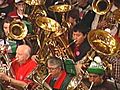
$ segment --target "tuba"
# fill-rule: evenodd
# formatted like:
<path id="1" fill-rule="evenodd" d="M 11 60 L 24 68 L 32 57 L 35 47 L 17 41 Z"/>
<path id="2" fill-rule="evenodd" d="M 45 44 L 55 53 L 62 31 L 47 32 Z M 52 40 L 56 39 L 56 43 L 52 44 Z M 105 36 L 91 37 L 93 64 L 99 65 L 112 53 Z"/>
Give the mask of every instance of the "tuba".
<path id="1" fill-rule="evenodd" d="M 0 73 L 3 73 L 1 72 L 8 74 L 6 75 L 12 76 L 11 65 L 11 60 L 10 60 L 7 52 L 6 52 L 8 48 L 8 45 L 0 45 Z"/>
<path id="2" fill-rule="evenodd" d="M 120 52 L 119 54 L 120 50 L 119 43 L 118 44 L 117 40 L 115 40 L 113 36 L 109 33 L 105 31 L 100 29 L 95 29 L 97 30 L 93 30 L 88 33 L 88 41 L 90 45 L 95 52 L 97 52 L 98 55 L 102 58 L 104 67 L 105 67 L 106 71 L 106 75 L 109 77 L 111 74 L 112 76 L 112 70 L 113 72 L 112 67 L 112 66 L 110 62 L 109 62 L 111 57 L 112 58 L 120 57 Z"/>
<path id="3" fill-rule="evenodd" d="M 112 6 L 112 2 L 114 1 L 110 0 L 94 0 L 92 4 L 93 11 L 98 14 L 100 15 L 104 15 L 105 14 L 110 10 Z"/>
<path id="4" fill-rule="evenodd" d="M 26 26 L 24 22 L 17 20 L 15 20 L 11 22 L 10 25 L 10 29 L 8 37 L 11 39 L 20 40 L 24 39 L 26 36 L 28 32 L 27 26 Z"/>
<path id="5" fill-rule="evenodd" d="M 106 56 L 111 56 L 116 55 L 119 50 L 119 44 L 114 38 L 114 37 L 107 32 L 103 30 L 99 29 L 95 29 L 97 30 L 93 30 L 88 33 L 88 41 L 91 46 L 96 52 Z"/>

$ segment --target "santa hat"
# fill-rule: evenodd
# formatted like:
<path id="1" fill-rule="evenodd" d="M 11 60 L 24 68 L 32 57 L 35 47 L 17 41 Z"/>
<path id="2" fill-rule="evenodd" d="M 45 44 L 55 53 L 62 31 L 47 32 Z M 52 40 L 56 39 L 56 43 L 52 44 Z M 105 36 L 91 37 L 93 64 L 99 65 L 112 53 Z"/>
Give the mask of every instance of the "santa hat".
<path id="1" fill-rule="evenodd" d="M 15 3 L 23 2 L 25 0 L 15 0 Z"/>
<path id="2" fill-rule="evenodd" d="M 105 70 L 100 57 L 98 56 L 97 55 L 91 63 L 87 70 L 89 72 L 87 73 L 92 73 L 100 75 L 103 75 L 105 72 Z"/>

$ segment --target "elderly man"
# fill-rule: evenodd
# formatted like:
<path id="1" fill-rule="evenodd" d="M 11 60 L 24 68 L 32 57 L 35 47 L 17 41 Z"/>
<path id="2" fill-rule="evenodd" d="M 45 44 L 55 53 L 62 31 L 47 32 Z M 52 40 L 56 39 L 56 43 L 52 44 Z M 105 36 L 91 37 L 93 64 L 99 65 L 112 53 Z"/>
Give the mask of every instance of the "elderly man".
<path id="1" fill-rule="evenodd" d="M 61 60 L 62 59 L 60 59 L 56 57 L 50 57 L 47 62 L 47 66 L 49 75 L 46 79 L 44 83 L 46 83 L 50 86 L 52 90 L 66 90 L 69 83 L 72 77 L 71 75 L 66 73 L 66 72 L 63 68 L 63 64 Z"/>
<path id="2" fill-rule="evenodd" d="M 11 66 L 10 70 L 12 74 L 12 76 L 9 76 L 4 73 L 0 72 L 0 80 L 2 80 L 6 83 L 7 83 L 7 86 L 15 86 L 13 87 L 18 88 L 20 89 L 18 90 L 22 90 L 19 88 L 26 88 L 29 87 L 27 88 L 34 86 L 32 85 L 37 85 L 30 79 L 29 78 L 29 77 L 32 73 L 37 67 L 38 65 L 36 61 L 31 59 L 30 57 L 31 55 L 31 48 L 29 46 L 25 45 L 22 45 L 18 46 L 18 47 L 16 51 L 16 55 L 15 59 L 12 60 Z M 6 84 L 3 83 L 3 86 L 5 86 Z"/>

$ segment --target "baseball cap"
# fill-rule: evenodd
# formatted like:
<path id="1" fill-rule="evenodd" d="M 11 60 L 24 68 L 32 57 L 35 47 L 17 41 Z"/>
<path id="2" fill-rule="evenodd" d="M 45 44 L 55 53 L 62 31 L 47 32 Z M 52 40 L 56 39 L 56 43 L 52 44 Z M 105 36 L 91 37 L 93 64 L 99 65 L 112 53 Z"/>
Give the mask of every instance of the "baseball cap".
<path id="1" fill-rule="evenodd" d="M 15 3 L 23 2 L 25 0 L 15 0 Z"/>

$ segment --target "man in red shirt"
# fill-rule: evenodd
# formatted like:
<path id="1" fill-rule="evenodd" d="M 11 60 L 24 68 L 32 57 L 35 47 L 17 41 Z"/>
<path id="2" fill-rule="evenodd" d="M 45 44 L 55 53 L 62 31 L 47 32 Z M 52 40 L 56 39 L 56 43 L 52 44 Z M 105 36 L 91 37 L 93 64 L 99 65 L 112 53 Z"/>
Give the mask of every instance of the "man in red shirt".
<path id="1" fill-rule="evenodd" d="M 18 47 L 16 51 L 16 54 L 15 59 L 12 60 L 12 62 L 10 70 L 12 72 L 12 76 L 9 76 L 4 73 L 1 73 L 0 71 L 0 80 L 2 80 L 8 83 L 9 85 L 7 85 L 8 86 L 10 85 L 13 86 L 16 88 L 27 88 L 28 86 L 31 87 L 33 87 L 29 85 L 36 85 L 30 78 L 30 76 L 35 69 L 36 69 L 38 65 L 36 61 L 31 59 L 30 57 L 31 55 L 31 48 L 29 46 L 25 45 L 22 45 L 18 46 Z M 4 87 L 4 82 L 3 85 Z"/>
<path id="2" fill-rule="evenodd" d="M 45 78 L 47 79 L 42 81 L 45 81 L 43 82 L 44 86 L 50 90 L 50 89 L 55 90 L 67 90 L 67 87 L 73 76 L 72 75 L 67 73 L 65 69 L 64 71 L 63 64 L 60 58 L 56 57 L 50 57 L 47 62 L 47 67 L 49 75 Z"/>

